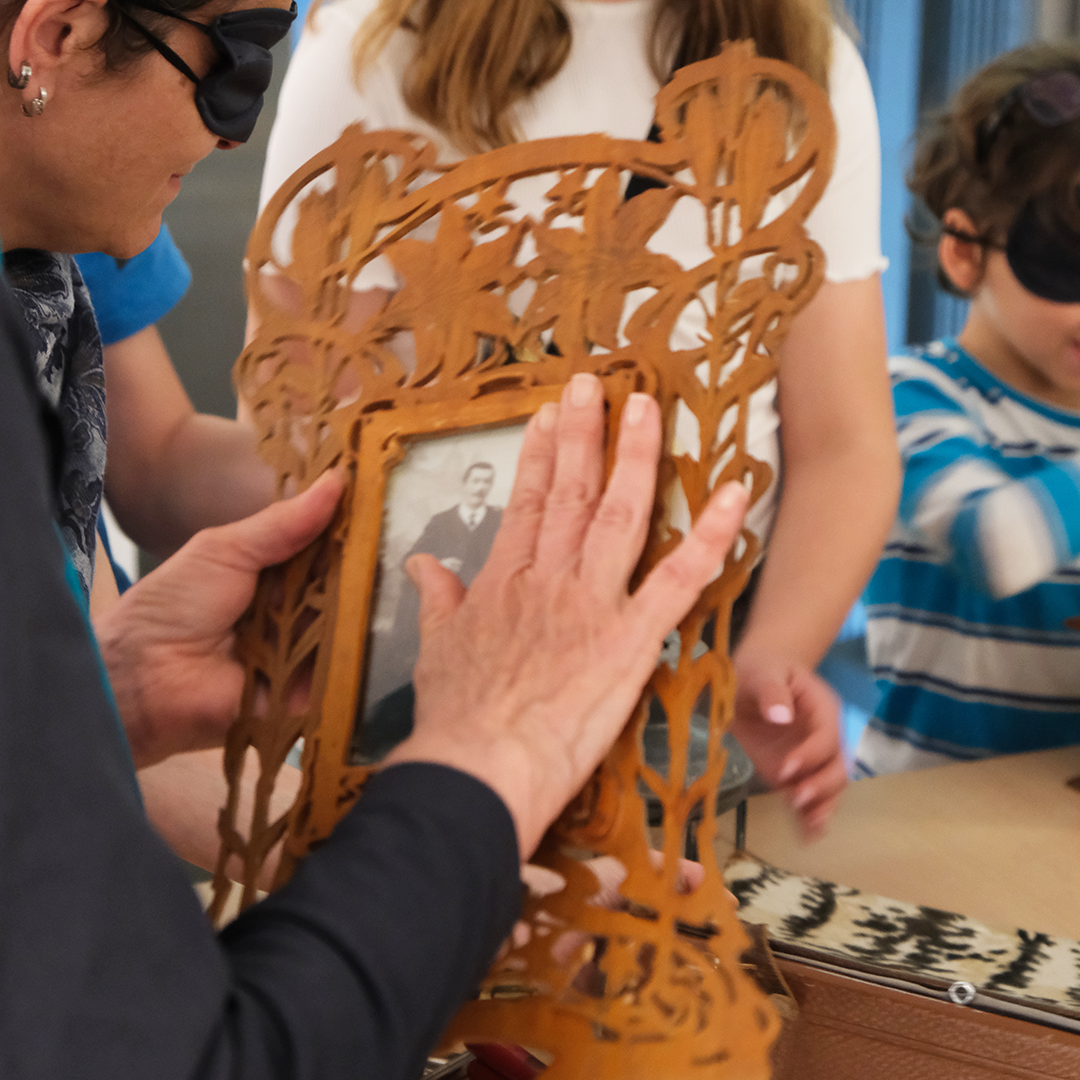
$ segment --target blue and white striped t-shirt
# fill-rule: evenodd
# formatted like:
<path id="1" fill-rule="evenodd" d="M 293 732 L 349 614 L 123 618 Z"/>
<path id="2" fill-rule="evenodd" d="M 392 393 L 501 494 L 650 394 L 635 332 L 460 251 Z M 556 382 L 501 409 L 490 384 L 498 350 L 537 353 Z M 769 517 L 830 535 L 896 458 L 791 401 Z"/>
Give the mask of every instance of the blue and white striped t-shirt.
<path id="1" fill-rule="evenodd" d="M 923 355 L 890 361 L 904 478 L 898 517 L 867 593 L 869 659 L 883 697 L 857 750 L 857 770 L 863 776 L 1080 742 L 1080 628 L 1080 573 L 1080 415 L 1027 397 L 995 378 L 951 340 L 930 345 Z"/>

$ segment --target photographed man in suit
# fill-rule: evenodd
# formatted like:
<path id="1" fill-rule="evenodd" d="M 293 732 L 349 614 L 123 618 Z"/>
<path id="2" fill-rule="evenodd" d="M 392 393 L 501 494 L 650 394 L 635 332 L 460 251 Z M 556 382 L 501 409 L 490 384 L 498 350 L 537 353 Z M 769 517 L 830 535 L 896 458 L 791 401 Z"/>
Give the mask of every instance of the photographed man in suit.
<path id="1" fill-rule="evenodd" d="M 373 654 L 366 697 L 370 704 L 365 711 L 365 723 L 354 740 L 354 749 L 363 759 L 378 759 L 411 732 L 414 697 L 411 675 L 419 649 L 419 594 L 408 579 L 402 588 L 393 624 L 384 641 L 372 642 Z M 461 500 L 454 506 L 432 516 L 402 561 L 402 565 L 416 554 L 431 554 L 458 576 L 468 588 L 487 560 L 504 511 L 487 503 L 496 475 L 495 466 L 485 460 L 470 464 L 462 478 Z"/>
<path id="2" fill-rule="evenodd" d="M 454 507 L 433 516 L 428 522 L 421 535 L 406 555 L 406 560 L 414 555 L 423 553 L 432 554 L 445 566 L 459 576 L 468 588 L 486 560 L 502 519 L 502 508 L 486 505 L 495 477 L 495 468 L 491 463 L 481 461 L 470 465 L 463 476 L 461 501 Z M 395 623 L 399 623 L 403 616 L 410 617 L 403 607 L 411 606 L 413 623 L 416 617 L 416 590 L 410 586 L 404 590 Z M 410 629 L 415 636 L 415 625 Z"/>

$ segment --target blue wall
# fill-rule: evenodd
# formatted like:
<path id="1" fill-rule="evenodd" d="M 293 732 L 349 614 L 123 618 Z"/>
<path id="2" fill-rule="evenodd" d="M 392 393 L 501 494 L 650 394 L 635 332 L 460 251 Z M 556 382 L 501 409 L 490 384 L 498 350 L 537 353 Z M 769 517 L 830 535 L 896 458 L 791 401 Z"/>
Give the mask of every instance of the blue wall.
<path id="1" fill-rule="evenodd" d="M 906 341 L 910 262 L 910 247 L 903 223 L 909 202 L 903 179 L 910 151 L 910 136 L 916 126 L 919 104 L 919 82 L 923 0 L 851 0 L 847 7 L 859 33 L 859 45 L 868 69 L 877 104 L 882 144 L 882 246 L 891 266 L 882 278 L 890 352 L 900 351 Z"/>
<path id="2" fill-rule="evenodd" d="M 883 279 L 890 351 L 901 351 L 907 343 L 924 341 L 956 331 L 962 321 L 964 305 L 941 292 L 935 284 L 932 253 L 914 250 L 902 223 L 910 205 L 903 181 L 920 112 L 940 106 L 968 73 L 992 57 L 1027 40 L 1035 24 L 1033 0 L 848 0 L 846 7 L 858 31 L 860 48 L 869 72 L 877 103 L 882 142 L 882 245 L 891 265 Z"/>

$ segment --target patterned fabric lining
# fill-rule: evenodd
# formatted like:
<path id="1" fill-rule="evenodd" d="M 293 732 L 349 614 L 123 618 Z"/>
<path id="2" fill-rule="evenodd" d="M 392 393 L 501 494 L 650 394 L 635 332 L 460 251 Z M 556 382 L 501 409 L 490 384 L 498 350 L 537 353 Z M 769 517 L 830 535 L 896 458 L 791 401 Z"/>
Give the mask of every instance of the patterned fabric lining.
<path id="1" fill-rule="evenodd" d="M 965 916 L 860 892 L 856 889 L 790 873 L 739 855 L 725 870 L 726 883 L 740 903 L 739 916 L 744 922 L 765 926 L 771 942 L 812 950 L 884 975 L 969 983 L 983 993 L 1052 1008 L 1057 1012 L 1080 1018 L 1080 943 L 1022 929 L 996 930 Z"/>

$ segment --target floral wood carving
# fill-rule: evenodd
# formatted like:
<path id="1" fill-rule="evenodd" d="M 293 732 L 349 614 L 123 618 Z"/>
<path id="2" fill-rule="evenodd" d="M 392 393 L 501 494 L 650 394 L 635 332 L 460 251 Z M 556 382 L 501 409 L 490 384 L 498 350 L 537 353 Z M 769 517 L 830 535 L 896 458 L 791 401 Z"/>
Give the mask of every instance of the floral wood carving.
<path id="1" fill-rule="evenodd" d="M 756 500 L 770 483 L 770 468 L 746 452 L 748 398 L 775 378 L 777 348 L 795 314 L 824 278 L 823 255 L 802 228 L 831 171 L 834 136 L 827 97 L 807 76 L 740 43 L 677 73 L 656 99 L 660 142 L 622 141 L 596 134 L 517 144 L 442 166 L 432 145 L 406 132 L 350 130 L 291 178 L 261 216 L 248 248 L 248 286 L 261 331 L 237 363 L 236 381 L 281 483 L 304 487 L 331 464 L 343 464 L 351 478 L 344 505 L 327 537 L 263 582 L 241 638 L 247 677 L 243 714 L 230 735 L 225 761 L 233 793 L 221 816 L 220 885 L 232 856 L 244 863 L 245 903 L 254 899 L 254 878 L 271 848 L 284 841 L 280 881 L 353 803 L 371 769 L 350 757 L 376 573 L 386 477 L 414 439 L 440 431 L 480 428 L 529 416 L 580 370 L 603 378 L 613 425 L 630 391 L 651 391 L 662 405 L 667 448 L 643 571 L 668 552 L 719 482 L 742 479 Z M 734 678 L 724 644 L 730 609 L 759 553 L 758 539 L 745 529 L 740 544 L 679 629 L 678 659 L 659 664 L 635 715 L 593 780 L 550 832 L 534 861 L 561 874 L 566 888 L 526 903 L 529 943 L 509 950 L 446 1038 L 506 1038 L 554 1057 L 550 1077 L 765 1077 L 776 1017 L 736 962 L 745 944 L 713 856 L 714 805 L 726 758 L 720 738 L 731 717 Z M 388 259 L 401 283 L 388 301 L 357 328 L 349 317 L 365 266 Z M 305 737 L 302 792 L 286 818 L 269 820 L 269 795 L 285 757 L 299 736 Z M 588 904 L 598 883 L 583 856 L 613 854 L 627 870 L 618 911 Z M 262 774 L 246 836 L 238 823 L 237 774 L 249 746 L 258 754 Z M 643 732 L 650 704 L 667 718 L 669 765 L 666 775 L 644 761 Z M 707 882 L 690 896 L 678 895 L 676 871 L 688 831 L 696 831 Z M 701 776 L 687 774 L 691 714 L 708 715 L 707 764 Z M 677 259 L 665 250 L 665 230 L 689 223 L 699 237 L 700 259 Z M 663 805 L 662 864 L 650 858 L 642 789 Z M 290 705 L 296 681 L 311 678 L 315 690 L 305 712 Z M 656 183 L 634 198 L 622 195 L 631 173 Z M 515 202 L 523 178 L 542 192 L 531 207 Z M 283 257 L 273 235 L 291 221 L 291 251 Z M 696 447 L 676 449 L 675 427 L 695 432 Z M 414 342 L 415 360 L 397 346 L 405 333 Z"/>

